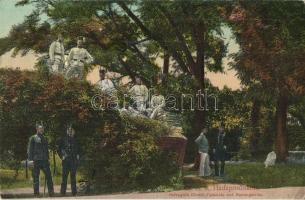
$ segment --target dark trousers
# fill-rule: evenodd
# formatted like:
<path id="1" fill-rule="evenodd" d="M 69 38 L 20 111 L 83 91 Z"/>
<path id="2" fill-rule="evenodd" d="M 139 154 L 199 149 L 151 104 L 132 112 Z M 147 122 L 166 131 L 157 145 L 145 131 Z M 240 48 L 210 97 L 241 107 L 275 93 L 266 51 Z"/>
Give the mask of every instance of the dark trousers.
<path id="1" fill-rule="evenodd" d="M 49 194 L 53 194 L 54 192 L 53 183 L 51 174 L 50 165 L 48 160 L 36 160 L 38 161 L 34 161 L 33 178 L 33 180 L 34 194 L 37 195 L 39 194 L 39 180 L 40 170 L 42 170 L 44 172 L 47 183 L 48 191 Z"/>
<path id="2" fill-rule="evenodd" d="M 61 190 L 61 194 L 63 194 L 63 196 L 66 192 L 67 184 L 68 174 L 70 173 L 71 186 L 72 194 L 75 195 L 76 195 L 77 191 L 76 184 L 76 176 L 77 166 L 77 162 L 73 160 L 63 160 L 62 163 L 62 179 Z"/>
<path id="3" fill-rule="evenodd" d="M 223 176 L 224 174 L 225 163 L 226 157 L 226 152 L 224 148 L 222 147 L 218 147 L 220 148 L 216 148 L 215 156 L 214 161 L 215 159 L 215 175 L 218 176 Z M 220 172 L 219 169 L 219 161 L 220 163 Z"/>

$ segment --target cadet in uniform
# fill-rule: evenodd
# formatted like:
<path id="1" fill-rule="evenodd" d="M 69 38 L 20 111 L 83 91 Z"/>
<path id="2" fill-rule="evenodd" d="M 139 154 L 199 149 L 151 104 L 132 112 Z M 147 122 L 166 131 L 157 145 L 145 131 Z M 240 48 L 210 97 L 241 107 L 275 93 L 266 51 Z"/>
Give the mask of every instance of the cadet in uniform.
<path id="1" fill-rule="evenodd" d="M 136 80 L 136 85 L 135 85 L 129 90 L 129 94 L 130 92 L 132 98 L 135 102 L 136 103 L 136 107 L 137 111 L 142 112 L 144 112 L 146 109 L 146 102 L 148 99 L 148 91 L 147 87 L 143 84 L 142 83 L 141 79 L 137 77 Z"/>
<path id="2" fill-rule="evenodd" d="M 75 132 L 74 130 L 70 125 L 67 129 L 67 134 L 62 138 L 60 140 L 58 144 L 58 151 L 57 151 L 59 156 L 62 160 L 62 175 L 61 194 L 63 195 L 67 194 L 66 193 L 68 174 L 70 173 L 72 195 L 76 195 L 77 194 L 76 181 L 76 173 L 79 161 L 80 155 L 80 148 L 75 138 Z"/>
<path id="3" fill-rule="evenodd" d="M 106 77 L 106 71 L 104 70 L 99 70 L 100 79 L 97 84 L 101 92 L 106 94 L 110 96 L 114 95 L 116 92 L 116 90 L 113 83 L 108 77 L 107 75 Z"/>
<path id="4" fill-rule="evenodd" d="M 158 90 L 157 89 L 156 95 L 153 96 L 150 103 L 151 108 L 150 108 L 152 111 L 149 117 L 152 119 L 157 119 L 161 117 L 165 114 L 164 111 L 165 103 L 165 99 L 163 95 L 162 96 Z"/>
<path id="5" fill-rule="evenodd" d="M 39 179 L 40 169 L 44 172 L 47 183 L 49 196 L 53 196 L 54 192 L 53 183 L 50 168 L 49 157 L 48 144 L 47 139 L 44 137 L 43 132 L 44 134 L 44 129 L 42 125 L 36 125 L 36 130 L 38 132 L 34 135 L 30 137 L 28 147 L 28 160 L 33 161 L 34 161 L 33 178 L 34 195 L 39 195 Z"/>
<path id="6" fill-rule="evenodd" d="M 209 150 L 209 143 L 206 137 L 208 130 L 209 129 L 206 128 L 202 129 L 201 134 L 196 138 L 195 142 L 197 143 L 199 150 L 200 157 L 199 172 L 199 176 L 210 176 L 211 172 L 209 164 L 210 164 L 208 152 Z"/>
<path id="7" fill-rule="evenodd" d="M 84 67 L 85 63 L 88 64 L 92 63 L 94 59 L 93 58 L 85 48 L 83 48 L 83 41 L 82 39 L 78 39 L 77 42 L 77 47 L 72 48 L 67 59 L 68 68 L 66 73 L 66 77 L 69 78 L 77 78 L 81 80 L 84 78 Z"/>
<path id="8" fill-rule="evenodd" d="M 58 39 L 51 44 L 49 50 L 50 66 L 51 72 L 56 73 L 63 73 L 64 69 L 64 61 L 65 63 L 64 55 L 64 51 L 63 38 L 61 34 L 59 34 L 58 37 Z"/>
<path id="9" fill-rule="evenodd" d="M 214 157 L 215 163 L 215 176 L 224 176 L 224 172 L 226 155 L 226 136 L 224 130 L 224 124 L 221 124 L 220 128 L 219 126 L 219 131 L 216 136 L 215 140 L 216 142 L 215 147 L 213 150 L 213 151 L 215 158 Z M 221 163 L 220 170 L 220 174 L 219 171 L 219 162 Z"/>

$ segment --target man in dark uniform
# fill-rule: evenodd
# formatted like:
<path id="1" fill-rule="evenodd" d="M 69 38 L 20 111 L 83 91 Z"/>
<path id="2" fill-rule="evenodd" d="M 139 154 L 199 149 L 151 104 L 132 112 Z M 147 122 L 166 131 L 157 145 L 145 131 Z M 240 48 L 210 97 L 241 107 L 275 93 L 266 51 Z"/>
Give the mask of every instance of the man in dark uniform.
<path id="1" fill-rule="evenodd" d="M 41 125 L 36 125 L 36 129 L 37 133 L 34 135 L 30 137 L 28 147 L 28 160 L 30 161 L 34 161 L 33 178 L 34 195 L 37 196 L 39 195 L 39 179 L 40 169 L 44 172 L 47 183 L 49 196 L 53 196 L 54 192 L 53 183 L 50 168 L 49 157 L 48 144 L 47 139 L 43 136 L 44 130 L 43 126 Z"/>
<path id="2" fill-rule="evenodd" d="M 221 124 L 221 125 L 217 134 L 216 135 L 215 146 L 213 150 L 214 155 L 215 167 L 215 176 L 224 176 L 224 172 L 226 155 L 226 136 L 224 130 L 224 124 Z M 220 168 L 220 173 L 219 170 L 219 161 L 221 165 Z"/>
<path id="3" fill-rule="evenodd" d="M 58 148 L 58 153 L 60 157 L 62 160 L 62 175 L 61 194 L 65 196 L 67 186 L 67 182 L 68 174 L 70 173 L 71 186 L 72 194 L 74 197 L 77 193 L 76 182 L 76 173 L 80 155 L 80 149 L 78 143 L 75 138 L 75 132 L 74 130 L 70 125 L 67 129 L 67 134 L 59 141 Z"/>

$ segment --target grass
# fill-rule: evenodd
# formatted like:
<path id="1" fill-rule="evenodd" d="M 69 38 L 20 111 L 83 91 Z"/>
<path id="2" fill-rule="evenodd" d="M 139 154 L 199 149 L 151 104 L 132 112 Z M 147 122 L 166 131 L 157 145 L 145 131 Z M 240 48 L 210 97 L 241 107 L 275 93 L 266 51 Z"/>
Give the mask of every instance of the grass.
<path id="1" fill-rule="evenodd" d="M 32 174 L 31 170 L 28 170 L 28 179 L 26 179 L 26 171 L 23 167 L 19 171 L 17 178 L 16 176 L 15 178 L 15 172 L 14 170 L 6 169 L 0 169 L 0 188 L 3 189 L 8 189 L 21 188 L 32 187 L 33 185 Z M 54 185 L 58 185 L 61 184 L 61 175 L 62 169 L 61 162 L 60 158 L 56 155 L 56 175 L 52 177 Z M 41 170 L 40 175 L 40 185 L 43 186 L 44 184 L 44 174 Z M 53 168 L 54 170 L 53 162 L 51 159 L 50 163 L 51 172 L 53 175 Z M 77 180 L 80 180 L 81 178 L 78 172 L 77 174 Z M 70 182 L 70 175 L 68 178 L 68 185 Z M 51 158 L 52 158 L 52 153 L 50 157 Z"/>
<path id="2" fill-rule="evenodd" d="M 269 168 L 264 168 L 264 165 L 261 163 L 243 163 L 245 164 L 232 165 L 226 165 L 226 176 L 224 180 L 218 179 L 213 178 L 215 177 L 204 178 L 204 179 L 197 176 L 197 171 L 188 170 L 184 170 L 184 177 L 183 179 L 184 189 L 196 188 L 201 187 L 207 187 L 207 185 L 221 183 L 219 182 L 236 183 L 241 184 L 256 188 L 274 188 L 278 187 L 299 186 L 305 186 L 305 165 L 279 164 Z M 25 170 L 20 170 L 19 175 L 14 179 L 15 171 L 11 170 L 4 169 L 0 169 L 0 181 L 1 189 L 10 189 L 17 188 L 32 187 L 32 182 L 31 178 L 25 179 Z M 59 185 L 61 182 L 61 175 L 59 170 L 57 176 L 53 177 L 53 181 L 55 185 Z M 41 179 L 44 180 L 44 176 L 41 172 Z M 29 177 L 31 177 L 31 174 L 29 170 Z M 79 181 L 80 176 L 76 177 Z M 44 185 L 43 181 L 39 184 Z M 56 164 L 60 166 L 60 163 Z"/>
<path id="3" fill-rule="evenodd" d="M 184 170 L 184 188 L 186 189 L 202 187 L 206 187 L 209 185 L 221 183 L 234 183 L 246 185 L 250 187 L 259 188 L 270 188 L 300 186 L 305 186 L 305 165 L 289 164 L 278 164 L 272 167 L 265 168 L 263 163 L 245 163 L 241 164 L 227 164 L 225 167 L 225 178 L 223 179 L 218 178 L 214 177 L 201 178 L 197 176 L 198 172 L 193 170 L 187 169 Z"/>
<path id="4" fill-rule="evenodd" d="M 251 187 L 258 188 L 274 188 L 278 187 L 299 186 L 305 186 L 305 165 L 289 164 L 278 164 L 272 167 L 266 168 L 264 167 L 263 163 L 243 163 L 245 164 L 233 165 L 226 165 L 226 180 L 229 182 L 243 184 Z"/>
<path id="5" fill-rule="evenodd" d="M 32 174 L 30 170 L 28 172 L 28 179 L 26 179 L 25 170 L 20 170 L 18 175 L 19 176 L 15 177 L 15 171 L 13 170 L 4 169 L 0 169 L 0 181 L 1 189 L 10 189 L 19 188 L 32 187 L 33 183 L 32 176 Z M 53 176 L 53 181 L 54 185 L 59 185 L 61 182 L 61 174 L 58 173 L 56 176 Z M 41 170 L 40 177 L 40 185 L 43 186 L 44 184 L 44 174 Z"/>

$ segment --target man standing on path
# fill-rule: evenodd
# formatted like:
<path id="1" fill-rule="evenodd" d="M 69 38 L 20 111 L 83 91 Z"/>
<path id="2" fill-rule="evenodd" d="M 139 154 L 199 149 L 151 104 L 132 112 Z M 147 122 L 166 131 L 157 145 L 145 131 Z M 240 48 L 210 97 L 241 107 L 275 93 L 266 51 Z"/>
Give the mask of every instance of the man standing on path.
<path id="1" fill-rule="evenodd" d="M 213 150 L 215 163 L 215 176 L 224 176 L 224 172 L 226 155 L 226 148 L 227 150 L 226 143 L 226 135 L 224 131 L 224 124 L 222 123 L 217 134 L 216 135 L 216 142 L 215 146 Z M 219 172 L 219 162 L 221 163 L 220 170 Z"/>
<path id="2" fill-rule="evenodd" d="M 52 178 L 51 173 L 49 159 L 49 152 L 47 139 L 43 136 L 44 130 L 43 125 L 36 125 L 36 134 L 30 137 L 29 141 L 27 155 L 28 153 L 28 160 L 30 161 L 34 161 L 33 178 L 34 195 L 37 196 L 39 195 L 39 179 L 40 169 L 44 172 L 47 183 L 49 196 L 53 196 L 54 195 L 54 191 Z"/>
<path id="3" fill-rule="evenodd" d="M 210 164 L 208 152 L 209 148 L 209 144 L 205 134 L 207 133 L 207 128 L 204 128 L 201 133 L 196 139 L 195 141 L 197 144 L 199 148 L 200 159 L 199 172 L 199 176 L 203 177 L 204 176 L 210 176 L 211 174 L 211 170 L 209 164 Z"/>
<path id="4" fill-rule="evenodd" d="M 80 156 L 80 148 L 78 143 L 75 138 L 75 130 L 71 127 L 73 126 L 69 126 L 67 129 L 67 134 L 59 141 L 58 148 L 58 152 L 59 156 L 62 160 L 62 175 L 61 194 L 65 196 L 66 192 L 68 175 L 70 173 L 71 186 L 72 194 L 74 197 L 77 193 L 76 182 L 76 173 L 79 162 Z"/>

